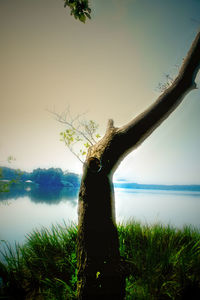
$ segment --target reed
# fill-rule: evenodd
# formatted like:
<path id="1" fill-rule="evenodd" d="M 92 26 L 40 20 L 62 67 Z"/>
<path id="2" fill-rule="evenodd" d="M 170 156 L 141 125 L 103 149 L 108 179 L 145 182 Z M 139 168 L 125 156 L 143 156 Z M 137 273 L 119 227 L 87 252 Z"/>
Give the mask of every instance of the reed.
<path id="1" fill-rule="evenodd" d="M 182 229 L 177 229 L 170 226 L 164 226 L 157 224 L 152 226 L 148 225 L 143 225 L 137 222 L 132 221 L 125 224 L 119 224 L 118 227 L 120 246 L 120 252 L 127 269 L 126 288 L 126 299 L 192 299 L 192 295 L 196 293 L 200 293 L 200 231 L 191 227 L 185 227 Z M 46 300 L 67 299 L 76 299 L 76 283 L 77 279 L 76 260 L 76 249 L 77 225 L 66 226 L 66 224 L 53 226 L 50 230 L 44 227 L 41 231 L 36 230 L 29 234 L 24 245 L 15 244 L 15 247 L 11 247 L 8 243 L 4 242 L 1 246 L 0 279 L 0 299 L 42 299 Z"/>

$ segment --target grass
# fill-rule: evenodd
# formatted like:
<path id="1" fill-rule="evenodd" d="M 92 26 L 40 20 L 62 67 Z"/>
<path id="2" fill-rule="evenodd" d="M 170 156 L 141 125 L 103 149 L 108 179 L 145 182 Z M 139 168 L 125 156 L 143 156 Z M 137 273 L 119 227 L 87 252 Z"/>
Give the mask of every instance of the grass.
<path id="1" fill-rule="evenodd" d="M 77 230 L 77 226 L 65 227 L 59 226 L 52 226 L 51 230 L 45 229 L 45 228 L 40 231 L 35 231 L 28 236 L 26 242 L 23 246 L 15 245 L 14 251 L 11 246 L 4 242 L 4 250 L 1 252 L 4 263 L 0 262 L 0 275 L 3 280 L 3 284 L 1 288 L 0 298 L 7 299 L 62 299 L 70 299 L 75 299 L 76 281 L 76 254 L 75 254 Z"/>
<path id="2" fill-rule="evenodd" d="M 129 267 L 130 273 L 126 280 L 126 300 L 152 299 L 200 299 L 198 298 L 192 298 L 196 291 L 200 296 L 200 231 L 191 227 L 186 227 L 181 230 L 168 226 L 157 225 L 149 226 L 134 222 L 118 225 L 121 255 Z M 0 299 L 39 299 L 49 300 L 76 299 L 76 245 L 77 227 L 74 225 L 69 227 L 57 225 L 50 230 L 44 228 L 40 231 L 35 231 L 28 236 L 25 244 L 21 246 L 16 244 L 13 249 L 8 243 L 4 242 L 4 249 L 1 253 L 0 272 Z"/>
<path id="3" fill-rule="evenodd" d="M 181 230 L 176 229 L 169 226 L 156 225 L 152 226 L 143 226 L 139 223 L 131 223 L 117 227 L 119 232 L 121 255 L 126 259 L 135 264 L 140 274 L 132 274 L 127 278 L 126 293 L 126 299 L 185 299 L 192 299 L 192 296 L 186 297 L 187 293 L 198 292 L 200 298 L 200 232 L 190 227 L 186 227 Z"/>

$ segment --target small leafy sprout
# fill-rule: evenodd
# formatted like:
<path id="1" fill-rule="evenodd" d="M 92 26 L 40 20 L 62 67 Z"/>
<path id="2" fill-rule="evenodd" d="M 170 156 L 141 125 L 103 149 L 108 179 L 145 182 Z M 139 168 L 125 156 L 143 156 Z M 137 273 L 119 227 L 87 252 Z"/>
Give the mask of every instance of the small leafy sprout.
<path id="1" fill-rule="evenodd" d="M 171 86 L 175 79 L 175 75 L 178 68 L 179 70 L 179 65 L 175 65 L 173 69 L 175 70 L 170 71 L 170 74 L 166 73 L 163 74 L 164 80 L 163 78 L 162 82 L 159 82 L 157 87 L 156 88 L 157 91 L 162 92 L 163 92 Z"/>
<path id="2" fill-rule="evenodd" d="M 65 144 L 72 153 L 83 163 L 84 163 L 85 158 L 89 148 L 93 145 L 97 143 L 97 142 L 101 137 L 99 133 L 98 132 L 98 128 L 99 126 L 95 121 L 91 120 L 83 120 L 79 115 L 74 118 L 72 118 L 68 108 L 67 112 L 66 112 L 62 114 L 58 114 L 54 112 L 53 113 L 56 117 L 57 121 L 58 121 L 66 126 L 66 128 L 64 131 L 60 132 L 60 141 L 64 142 Z"/>
<path id="3" fill-rule="evenodd" d="M 173 81 L 173 79 L 169 74 L 165 74 L 165 82 L 163 83 L 159 83 L 157 89 L 161 92 L 163 92 L 170 87 Z"/>

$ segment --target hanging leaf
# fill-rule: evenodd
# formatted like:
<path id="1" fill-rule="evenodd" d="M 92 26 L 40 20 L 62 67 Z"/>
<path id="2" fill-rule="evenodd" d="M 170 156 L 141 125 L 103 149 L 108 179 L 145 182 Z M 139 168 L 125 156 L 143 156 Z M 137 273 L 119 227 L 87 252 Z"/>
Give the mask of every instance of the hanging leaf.
<path id="1" fill-rule="evenodd" d="M 84 13 L 83 13 L 79 16 L 79 20 L 84 23 L 85 23 L 86 19 L 86 17 Z"/>

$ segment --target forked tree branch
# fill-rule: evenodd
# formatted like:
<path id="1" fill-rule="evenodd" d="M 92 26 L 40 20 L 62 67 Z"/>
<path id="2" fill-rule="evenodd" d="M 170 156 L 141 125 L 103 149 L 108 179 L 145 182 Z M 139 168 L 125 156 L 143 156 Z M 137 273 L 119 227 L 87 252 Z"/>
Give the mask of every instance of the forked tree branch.
<path id="1" fill-rule="evenodd" d="M 164 91 L 159 97 L 156 102 L 151 105 L 150 107 L 137 117 L 127 124 L 119 128 L 114 128 L 112 122 L 110 121 L 104 138 L 96 145 L 94 147 L 89 154 L 96 155 L 106 166 L 107 170 L 114 171 L 118 164 L 127 154 L 138 146 L 162 123 L 176 108 L 182 101 L 185 95 L 191 90 L 196 88 L 195 79 L 200 67 L 200 31 L 196 37 L 184 61 L 177 77 L 169 88 Z"/>

